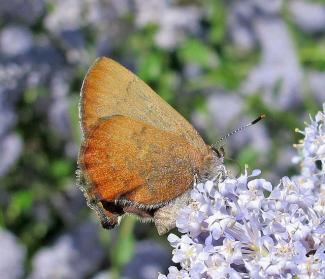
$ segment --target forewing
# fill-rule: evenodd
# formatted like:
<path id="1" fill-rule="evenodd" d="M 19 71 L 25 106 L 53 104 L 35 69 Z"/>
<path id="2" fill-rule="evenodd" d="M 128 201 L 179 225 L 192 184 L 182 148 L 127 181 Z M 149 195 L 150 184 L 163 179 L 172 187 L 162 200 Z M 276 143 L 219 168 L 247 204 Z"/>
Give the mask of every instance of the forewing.
<path id="1" fill-rule="evenodd" d="M 190 143 L 203 152 L 205 149 L 205 144 L 200 136 L 190 123 L 185 120 L 182 116 L 161 98 L 146 84 L 131 72 L 121 65 L 110 59 L 103 57 L 97 60 L 89 70 L 84 80 L 81 92 L 80 115 L 81 124 L 85 139 L 87 137 L 91 129 L 101 118 L 116 115 L 123 115 L 144 122 L 164 131 L 169 131 L 182 136 Z"/>
<path id="2" fill-rule="evenodd" d="M 79 164 L 87 179 L 91 184 L 90 194 L 94 196 L 99 200 L 112 201 L 123 201 L 141 205 L 150 208 L 158 207 L 182 194 L 192 186 L 194 175 L 202 166 L 204 158 L 208 152 L 207 146 L 204 153 L 186 141 L 180 135 L 159 129 L 146 123 L 124 116 L 113 116 L 107 119 L 100 120 L 90 133 L 82 147 L 79 160 Z"/>

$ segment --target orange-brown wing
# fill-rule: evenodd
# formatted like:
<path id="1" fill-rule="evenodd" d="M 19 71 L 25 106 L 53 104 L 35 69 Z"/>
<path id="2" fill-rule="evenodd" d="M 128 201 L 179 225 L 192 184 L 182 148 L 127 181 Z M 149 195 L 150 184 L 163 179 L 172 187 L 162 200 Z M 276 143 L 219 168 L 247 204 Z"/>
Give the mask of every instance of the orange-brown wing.
<path id="1" fill-rule="evenodd" d="M 128 201 L 150 207 L 158 206 L 175 198 L 190 188 L 196 171 L 202 167 L 204 157 L 208 152 L 207 146 L 204 154 L 177 134 L 158 129 L 146 123 L 123 116 L 113 116 L 99 122 L 93 129 L 84 143 L 80 154 L 79 163 L 87 179 L 91 184 L 90 195 L 96 196 L 97 200 L 116 201 Z"/>
<path id="2" fill-rule="evenodd" d="M 169 131 L 182 136 L 190 143 L 202 151 L 205 149 L 205 144 L 200 136 L 190 123 L 185 120 L 182 116 L 161 98 L 147 85 L 134 74 L 118 63 L 108 58 L 103 57 L 96 60 L 96 61 L 89 70 L 84 80 L 81 92 L 80 115 L 80 120 L 85 139 L 86 139 L 92 126 L 96 124 L 100 118 L 116 115 L 124 115 L 151 125 L 161 130 Z"/>

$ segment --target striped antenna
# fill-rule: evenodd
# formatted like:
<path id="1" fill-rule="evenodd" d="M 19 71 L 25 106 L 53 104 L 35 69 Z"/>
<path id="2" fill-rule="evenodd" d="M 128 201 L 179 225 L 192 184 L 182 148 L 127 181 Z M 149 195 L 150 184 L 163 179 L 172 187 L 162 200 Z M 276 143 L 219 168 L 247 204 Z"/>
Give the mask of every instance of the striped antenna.
<path id="1" fill-rule="evenodd" d="M 238 128 L 222 137 L 214 144 L 210 146 L 214 149 L 218 149 L 220 145 L 220 143 L 224 141 L 231 136 L 253 125 L 257 123 L 261 120 L 265 118 L 266 116 L 265 114 L 261 114 L 260 116 L 248 124 L 245 125 Z"/>

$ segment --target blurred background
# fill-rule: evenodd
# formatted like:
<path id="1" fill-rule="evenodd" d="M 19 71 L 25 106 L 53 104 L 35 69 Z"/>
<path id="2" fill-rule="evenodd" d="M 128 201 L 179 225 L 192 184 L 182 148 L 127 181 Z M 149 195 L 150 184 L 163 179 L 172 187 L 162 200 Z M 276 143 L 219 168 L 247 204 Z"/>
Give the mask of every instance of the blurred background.
<path id="1" fill-rule="evenodd" d="M 293 128 L 302 128 L 309 115 L 321 109 L 325 96 L 325 1 L 281 0 L 205 0 L 9 0 L 0 1 L 0 249 L 0 278 L 28 278 L 32 279 L 51 278 L 128 278 L 143 279 L 156 278 L 159 271 L 164 273 L 170 264 L 171 250 L 165 236 L 159 237 L 153 225 L 136 222 L 133 218 L 126 218 L 118 229 L 111 231 L 102 230 L 95 215 L 86 205 L 85 199 L 75 184 L 76 163 L 80 140 L 78 117 L 79 92 L 84 75 L 95 58 L 102 55 L 111 57 L 132 70 L 192 123 L 208 143 L 212 143 L 229 131 L 253 119 L 260 113 L 266 113 L 268 119 L 232 137 L 226 142 L 227 165 L 236 176 L 246 165 L 263 170 L 262 176 L 276 184 L 281 176 L 294 174 L 297 170 L 290 160 L 296 152 L 292 146 L 300 138 Z"/>

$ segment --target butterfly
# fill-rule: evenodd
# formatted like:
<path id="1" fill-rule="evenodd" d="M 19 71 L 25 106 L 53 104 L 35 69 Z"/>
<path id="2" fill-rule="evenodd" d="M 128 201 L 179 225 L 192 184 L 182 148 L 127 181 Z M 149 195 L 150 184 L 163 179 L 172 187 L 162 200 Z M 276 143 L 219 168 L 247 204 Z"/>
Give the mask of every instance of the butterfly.
<path id="1" fill-rule="evenodd" d="M 159 234 L 163 234 L 175 227 L 175 222 L 178 211 L 189 203 L 190 197 L 190 192 L 196 180 L 206 177 L 215 177 L 223 171 L 223 158 L 215 148 L 206 144 L 193 126 L 146 84 L 130 71 L 112 59 L 102 57 L 97 59 L 88 71 L 82 84 L 79 109 L 82 138 L 78 161 L 78 182 L 86 197 L 89 206 L 96 211 L 103 227 L 109 229 L 113 228 L 119 223 L 122 216 L 129 213 L 137 216 L 144 221 L 153 221 Z"/>

